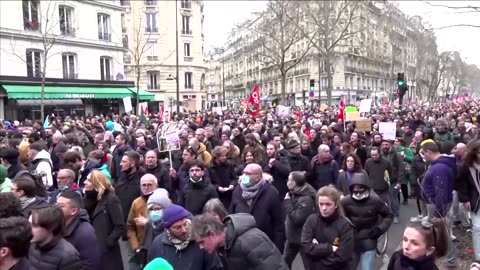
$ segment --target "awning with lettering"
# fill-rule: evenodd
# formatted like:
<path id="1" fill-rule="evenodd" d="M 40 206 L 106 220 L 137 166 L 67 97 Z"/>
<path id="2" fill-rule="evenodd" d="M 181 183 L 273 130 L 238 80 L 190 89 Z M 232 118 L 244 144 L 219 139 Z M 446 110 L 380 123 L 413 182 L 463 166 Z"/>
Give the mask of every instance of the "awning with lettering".
<path id="1" fill-rule="evenodd" d="M 132 91 L 125 87 L 89 87 L 67 86 L 44 86 L 44 98 L 47 99 L 120 99 L 128 96 L 133 97 Z M 23 85 L 1 85 L 6 90 L 8 98 L 13 99 L 41 99 L 41 86 Z"/>

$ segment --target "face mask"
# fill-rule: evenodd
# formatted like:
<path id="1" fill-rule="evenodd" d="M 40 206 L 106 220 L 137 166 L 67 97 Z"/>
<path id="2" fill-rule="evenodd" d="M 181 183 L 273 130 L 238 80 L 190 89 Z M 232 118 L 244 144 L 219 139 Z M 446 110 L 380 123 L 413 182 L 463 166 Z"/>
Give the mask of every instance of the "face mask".
<path id="1" fill-rule="evenodd" d="M 202 178 L 201 177 L 196 180 L 194 178 L 190 177 L 190 181 L 193 183 L 198 183 L 202 181 Z"/>
<path id="2" fill-rule="evenodd" d="M 241 183 L 245 186 L 249 186 L 250 184 L 250 180 L 249 176 L 248 176 L 244 174 L 240 177 Z"/>
<path id="3" fill-rule="evenodd" d="M 161 220 L 162 220 L 163 216 L 163 210 L 150 210 L 149 213 L 150 217 L 153 222 L 157 222 Z"/>
<path id="4" fill-rule="evenodd" d="M 369 197 L 369 192 L 367 191 L 366 190 L 363 194 L 359 195 L 358 195 L 354 193 L 352 193 L 352 198 L 356 200 L 361 200 L 365 199 Z"/>

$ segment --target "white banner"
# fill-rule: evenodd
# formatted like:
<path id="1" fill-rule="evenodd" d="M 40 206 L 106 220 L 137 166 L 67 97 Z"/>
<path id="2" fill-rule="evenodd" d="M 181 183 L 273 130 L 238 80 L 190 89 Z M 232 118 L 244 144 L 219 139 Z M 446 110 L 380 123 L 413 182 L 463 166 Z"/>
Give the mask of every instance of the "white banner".
<path id="1" fill-rule="evenodd" d="M 133 111 L 133 105 L 132 107 L 131 97 L 124 97 L 123 99 L 124 109 L 125 107 L 125 112 L 127 112 L 128 113 Z"/>

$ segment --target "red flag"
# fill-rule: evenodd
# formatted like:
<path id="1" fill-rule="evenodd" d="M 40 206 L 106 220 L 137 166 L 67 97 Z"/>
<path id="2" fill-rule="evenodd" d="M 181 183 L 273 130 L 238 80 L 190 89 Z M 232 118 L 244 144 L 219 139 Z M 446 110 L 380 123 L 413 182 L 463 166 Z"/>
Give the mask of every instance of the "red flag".
<path id="1" fill-rule="evenodd" d="M 339 110 L 340 110 L 338 114 L 338 119 L 342 119 L 343 121 L 344 117 L 345 106 L 344 97 L 345 96 L 342 96 L 340 102 Z"/>
<path id="2" fill-rule="evenodd" d="M 249 98 L 247 109 L 249 114 L 253 116 L 254 118 L 260 111 L 260 99 L 258 85 L 255 85 L 252 90 L 252 92 Z"/>
<path id="3" fill-rule="evenodd" d="M 160 108 L 160 113 L 159 117 L 162 121 L 163 120 L 164 112 L 164 104 L 162 104 Z"/>
<path id="4" fill-rule="evenodd" d="M 149 114 L 149 110 L 147 105 L 144 110 L 144 113 L 147 117 Z"/>

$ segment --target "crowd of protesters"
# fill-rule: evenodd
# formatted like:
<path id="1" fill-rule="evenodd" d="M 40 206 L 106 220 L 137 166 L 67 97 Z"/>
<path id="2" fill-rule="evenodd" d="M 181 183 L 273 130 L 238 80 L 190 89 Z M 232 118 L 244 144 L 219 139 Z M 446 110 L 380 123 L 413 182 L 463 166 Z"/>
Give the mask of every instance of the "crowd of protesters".
<path id="1" fill-rule="evenodd" d="M 405 108 L 401 113 L 393 106 L 375 107 L 363 117 L 371 121 L 371 131 L 359 131 L 354 121 L 345 123 L 334 106 L 321 111 L 317 108 L 293 108 L 289 116 L 278 115 L 272 107 L 254 116 L 237 111 L 224 111 L 222 115 L 206 111 L 173 116 L 169 123 L 177 129 L 179 137 L 178 149 L 164 152 L 157 136 L 166 125 L 158 115 L 149 115 L 147 121 L 128 114 L 84 117 L 50 115 L 47 121 L 3 121 L 0 127 L 0 269 L 76 270 L 163 269 L 196 270 L 292 269 L 293 261 L 299 256 L 306 270 L 337 270 L 373 269 L 378 240 L 394 224 L 398 224 L 402 205 L 417 204 L 418 216 L 407 217 L 411 222 L 404 230 L 401 249 L 390 255 L 388 270 L 417 269 L 437 269 L 436 259 L 443 257 L 446 266 L 456 270 L 458 264 L 452 227 L 459 222 L 465 230 L 471 226 L 475 260 L 480 263 L 480 142 L 478 135 L 480 108 L 474 100 L 466 99 L 459 103 L 450 102 Z M 387 138 L 378 130 L 382 122 L 396 123 L 395 139 Z"/>

